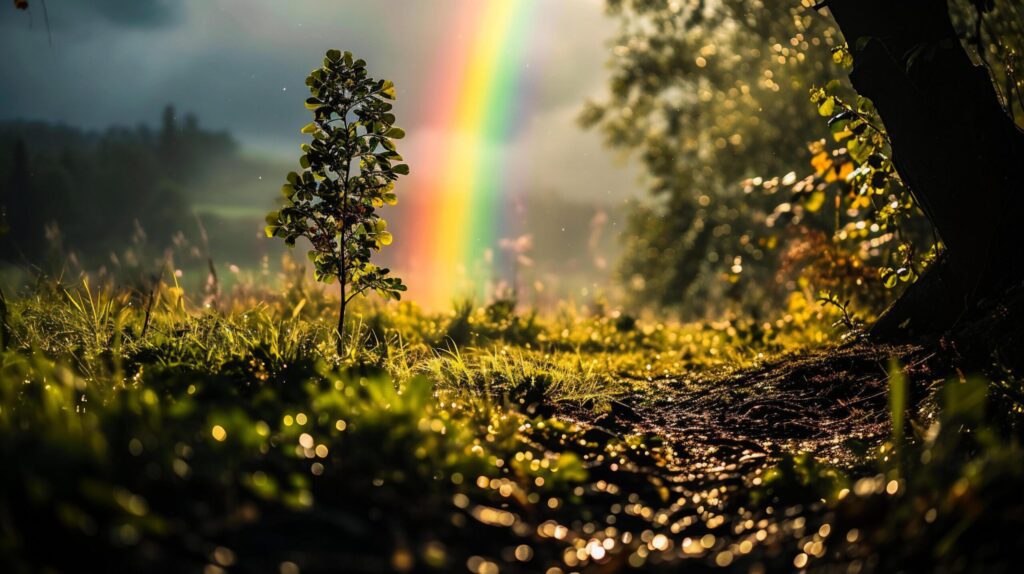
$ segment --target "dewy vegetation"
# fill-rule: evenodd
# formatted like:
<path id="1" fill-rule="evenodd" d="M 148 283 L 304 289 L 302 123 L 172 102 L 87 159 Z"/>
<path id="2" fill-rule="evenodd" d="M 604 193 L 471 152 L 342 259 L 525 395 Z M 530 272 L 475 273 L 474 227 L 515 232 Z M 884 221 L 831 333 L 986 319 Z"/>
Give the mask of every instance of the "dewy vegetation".
<path id="1" fill-rule="evenodd" d="M 1020 520 L 1018 489 L 1024 468 L 1017 438 L 1024 401 L 1017 378 L 943 380 L 943 359 L 919 347 L 857 347 L 794 356 L 820 346 L 830 329 L 812 307 L 775 322 L 653 323 L 595 309 L 566 309 L 549 319 L 516 312 L 508 303 L 438 315 L 425 314 L 408 302 L 397 307 L 360 304 L 347 335 L 350 354 L 337 356 L 332 312 L 338 302 L 292 271 L 286 291 L 241 286 L 216 309 L 198 310 L 179 286 L 163 283 L 150 292 L 103 285 L 45 282 L 3 305 L 3 350 L 0 354 L 0 538 L 5 572 L 68 571 L 88 563 L 111 570 L 300 571 L 304 572 L 412 570 L 541 572 L 646 569 L 672 571 L 682 567 L 785 570 L 812 565 L 888 571 L 909 558 L 930 565 L 1000 564 L 1020 530 L 1001 529 Z"/>
<path id="2" fill-rule="evenodd" d="M 622 277 L 657 310 L 633 314 L 603 297 L 542 312 L 506 298 L 435 313 L 398 299 L 405 285 L 371 260 L 392 238 L 377 210 L 396 202 L 396 182 L 410 171 L 395 148 L 394 85 L 371 77 L 364 61 L 333 49 L 308 79 L 312 120 L 298 171 L 287 175 L 281 209 L 268 215 L 266 235 L 309 246 L 309 266 L 285 256 L 276 277 L 245 275 L 222 289 L 212 263 L 206 285 L 183 286 L 170 248 L 152 273 L 28 274 L 33 280 L 0 293 L 0 572 L 14 572 L 471 572 L 475 574 L 720 570 L 739 572 L 1014 572 L 1024 540 L 1024 389 L 1020 375 L 1024 295 L 1015 279 L 1014 244 L 999 247 L 1008 272 L 979 257 L 977 291 L 962 283 L 972 242 L 949 227 L 948 180 L 920 167 L 929 156 L 963 161 L 940 174 L 960 177 L 979 162 L 995 170 L 978 179 L 980 192 L 995 196 L 1013 189 L 1005 161 L 1020 153 L 1012 117 L 1022 111 L 1014 68 L 1022 15 L 1016 2 L 953 2 L 950 9 L 920 0 L 833 0 L 830 4 L 849 43 L 807 3 L 608 0 L 624 31 L 615 43 L 611 96 L 584 109 L 583 123 L 601 130 L 611 145 L 639 152 L 657 202 L 635 210 Z M 102 135 L 103 146 L 139 151 L 216 148 L 228 140 L 191 127 L 161 143 L 145 132 Z M 952 92 L 971 112 L 928 119 L 929 102 L 915 109 L 876 76 L 927 90 L 936 102 Z M 29 171 L 43 170 L 50 155 L 30 161 L 22 149 L 5 190 L 27 190 Z M 864 328 L 901 284 L 912 286 L 871 333 Z M 921 151 L 913 142 L 938 128 L 948 149 Z M 1004 154 L 964 154 L 964 146 L 1013 143 Z M 998 138 L 979 136 L 971 119 L 1002 125 Z M 971 46 L 991 71 L 983 78 L 965 57 Z M 24 221 L 11 218 L 11 244 L 25 244 Z M 676 320 L 722 310 L 721 320 Z M 927 17 L 915 28 L 909 6 Z"/>

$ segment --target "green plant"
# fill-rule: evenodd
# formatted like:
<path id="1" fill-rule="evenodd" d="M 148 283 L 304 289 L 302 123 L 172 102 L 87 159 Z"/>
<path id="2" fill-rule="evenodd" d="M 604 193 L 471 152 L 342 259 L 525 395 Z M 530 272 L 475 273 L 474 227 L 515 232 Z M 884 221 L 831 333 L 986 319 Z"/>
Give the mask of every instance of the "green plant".
<path id="1" fill-rule="evenodd" d="M 818 301 L 825 306 L 830 306 L 839 311 L 841 315 L 838 321 L 832 324 L 835 327 L 842 327 L 846 329 L 846 333 L 842 336 L 842 340 L 859 337 L 862 333 L 863 329 L 863 322 L 858 319 L 850 310 L 850 300 L 843 300 L 836 294 L 829 291 L 823 291 L 819 294 Z"/>
<path id="2" fill-rule="evenodd" d="M 327 282 L 339 279 L 341 292 L 336 349 L 340 356 L 344 351 L 344 324 L 346 305 L 358 295 L 374 290 L 386 299 L 398 299 L 405 287 L 399 278 L 389 277 L 389 270 L 370 263 L 372 254 L 393 241 L 386 222 L 376 213 L 377 208 L 397 203 L 394 187 L 398 177 L 410 173 L 393 141 L 404 137 L 404 131 L 394 126 L 395 118 L 390 101 L 396 98 L 393 82 L 373 79 L 367 73 L 365 61 L 353 58 L 352 53 L 328 50 L 322 67 L 311 72 L 306 81 L 311 94 L 305 105 L 313 111 L 314 121 L 301 130 L 313 139 L 302 146 L 301 173 L 290 172 L 282 189 L 286 206 L 267 215 L 267 237 L 282 237 L 290 247 L 302 236 L 313 246 L 308 255 L 313 264 L 317 280 Z"/>

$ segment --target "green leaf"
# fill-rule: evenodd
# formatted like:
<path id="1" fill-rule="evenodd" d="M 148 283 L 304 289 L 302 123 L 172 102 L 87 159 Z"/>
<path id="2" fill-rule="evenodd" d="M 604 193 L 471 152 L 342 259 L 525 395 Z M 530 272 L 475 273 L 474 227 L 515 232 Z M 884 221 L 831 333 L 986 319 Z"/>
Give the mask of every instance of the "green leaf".
<path id="1" fill-rule="evenodd" d="M 833 62 L 848 68 L 853 64 L 852 56 L 844 45 L 839 47 L 833 48 L 832 55 Z"/>
<path id="2" fill-rule="evenodd" d="M 311 93 L 305 100 L 305 106 L 313 111 L 314 120 L 300 130 L 312 137 L 301 145 L 300 170 L 289 173 L 281 191 L 286 199 L 279 213 L 268 216 L 267 234 L 293 246 L 299 238 L 309 238 L 313 224 L 308 218 L 317 219 L 316 227 L 342 243 L 331 246 L 323 245 L 307 253 L 318 281 L 330 282 L 338 278 L 357 288 L 380 290 L 390 297 L 405 289 L 400 280 L 388 277 L 389 271 L 371 263 L 372 254 L 393 242 L 393 237 L 386 229 L 386 223 L 377 216 L 374 208 L 397 202 L 392 182 L 411 171 L 397 152 L 393 141 L 406 137 L 403 129 L 394 126 L 393 105 L 387 101 L 396 96 L 393 82 L 371 78 L 365 68 L 365 61 L 355 59 L 351 53 L 328 49 L 323 66 L 312 71 L 306 80 Z M 331 179 L 346 165 L 361 166 L 363 174 L 346 182 L 349 201 L 341 208 L 360 207 L 345 218 L 346 234 L 342 232 L 335 201 L 322 201 L 341 187 L 340 179 Z M 342 277 L 338 277 L 337 264 L 343 252 L 349 267 Z M 332 118 L 350 117 L 347 130 L 329 123 Z"/>
<path id="3" fill-rule="evenodd" d="M 847 145 L 848 152 L 853 160 L 859 164 L 865 163 L 875 148 L 868 141 L 863 138 L 857 138 L 855 139 L 851 139 Z"/>
<path id="4" fill-rule="evenodd" d="M 902 443 L 904 427 L 904 422 L 907 398 L 907 383 L 906 376 L 896 359 L 892 359 L 889 366 L 889 403 L 892 419 L 892 429 L 894 441 L 898 446 Z"/>

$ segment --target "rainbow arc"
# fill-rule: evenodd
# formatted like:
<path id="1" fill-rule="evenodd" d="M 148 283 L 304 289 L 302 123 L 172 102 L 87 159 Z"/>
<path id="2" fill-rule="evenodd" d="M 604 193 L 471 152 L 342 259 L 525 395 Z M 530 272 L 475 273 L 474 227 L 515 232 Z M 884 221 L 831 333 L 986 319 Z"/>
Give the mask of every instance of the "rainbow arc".
<path id="1" fill-rule="evenodd" d="M 526 69 L 524 60 L 529 48 L 531 18 L 537 13 L 538 0 L 490 0 L 465 2 L 447 35 L 451 40 L 437 57 L 440 68 L 433 92 L 425 98 L 430 140 L 413 163 L 417 185 L 401 190 L 403 201 L 411 201 L 418 207 L 396 242 L 402 249 L 401 269 L 407 276 L 411 299 L 429 307 L 444 307 L 459 298 L 483 295 L 485 287 L 494 279 L 496 246 L 503 228 L 503 203 L 513 179 L 522 179 L 502 152 L 510 138 L 519 112 L 523 107 Z"/>

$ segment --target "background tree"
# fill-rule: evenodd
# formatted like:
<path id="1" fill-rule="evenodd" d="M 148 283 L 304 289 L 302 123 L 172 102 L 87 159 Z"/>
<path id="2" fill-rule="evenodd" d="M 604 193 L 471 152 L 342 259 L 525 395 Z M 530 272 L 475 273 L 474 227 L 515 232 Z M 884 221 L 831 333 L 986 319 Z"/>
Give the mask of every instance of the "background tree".
<path id="1" fill-rule="evenodd" d="M 725 0 L 713 3 L 695 0 L 607 0 L 608 13 L 620 21 L 620 32 L 612 43 L 610 92 L 606 100 L 588 103 L 581 116 L 582 124 L 599 129 L 610 147 L 635 152 L 643 165 L 652 201 L 639 203 L 625 235 L 627 244 L 620 271 L 639 299 L 678 309 L 689 315 L 721 312 L 707 303 L 726 300 L 756 309 L 776 307 L 784 290 L 774 277 L 779 251 L 764 222 L 780 200 L 767 194 L 744 194 L 743 180 L 765 174 L 784 174 L 806 163 L 807 143 L 828 135 L 827 128 L 807 102 L 808 88 L 843 76 L 829 61 L 829 52 L 839 37 L 829 22 L 794 0 Z"/>
<path id="2" fill-rule="evenodd" d="M 847 266 L 858 263 L 871 269 L 875 276 L 857 287 L 862 292 L 911 284 L 871 329 L 876 338 L 904 338 L 910 333 L 940 332 L 961 317 L 973 299 L 995 295 L 1023 274 L 1004 220 L 1021 210 L 1001 189 L 1013 186 L 1008 166 L 1020 145 L 1017 126 L 1023 125 L 1018 58 L 1024 43 L 1024 16 L 1018 3 L 1008 0 L 955 0 L 947 4 L 906 4 L 899 10 L 874 4 L 835 4 L 851 45 L 833 48 L 833 61 L 849 71 L 854 86 L 834 82 L 811 89 L 811 100 L 830 127 L 835 145 L 822 140 L 811 145 L 813 173 L 785 188 L 792 192 L 792 204 L 779 205 L 795 215 L 834 196 L 837 209 L 831 247 L 844 254 Z M 842 289 L 842 277 L 824 278 L 813 278 L 826 290 Z M 915 35 L 890 26 L 897 17 L 916 28 L 928 28 Z M 869 42 L 886 39 L 865 57 Z M 897 127 L 891 134 L 884 116 Z M 879 91 L 877 81 L 892 89 Z M 867 97 L 879 98 L 880 107 Z"/>
<path id="3" fill-rule="evenodd" d="M 796 286 L 810 294 L 823 289 L 879 309 L 895 295 L 878 288 L 911 284 L 938 254 L 938 238 L 913 193 L 916 186 L 902 178 L 886 127 L 870 99 L 858 95 L 845 76 L 854 59 L 830 19 L 816 14 L 809 0 L 722 1 L 608 0 L 608 10 L 623 26 L 612 47 L 610 98 L 586 107 L 582 123 L 600 128 L 610 146 L 637 152 L 645 168 L 653 202 L 640 202 L 634 211 L 620 270 L 642 299 L 692 312 L 711 300 L 730 296 L 752 310 L 775 306 Z M 960 54 L 959 68 L 970 58 L 987 68 L 982 84 L 994 82 L 1002 105 L 1021 124 L 1024 119 L 1018 59 L 1024 42 L 1024 15 L 1017 1 L 958 0 L 906 10 L 908 27 L 916 14 L 939 11 L 946 22 L 940 28 L 928 22 L 931 32 Z M 945 133 L 946 149 L 964 151 L 965 140 L 952 136 L 965 111 L 931 109 L 928 131 Z M 860 6 L 851 12 L 880 29 L 889 27 L 894 10 Z M 910 51 L 927 43 L 900 40 L 904 57 L 930 68 L 931 51 Z M 985 202 L 959 197 L 949 214 L 952 218 Z M 997 212 L 990 205 L 974 215 L 980 222 Z M 1017 145 L 1009 143 L 990 152 L 996 158 Z M 959 189 L 973 189 L 972 180 L 959 178 Z M 1005 111 L 1002 128 L 988 122 L 995 132 L 1006 133 Z M 943 241 L 960 233 L 953 229 L 941 234 Z M 811 176 L 803 177 L 808 160 L 814 168 Z M 1006 255 L 987 259 L 992 262 L 1013 260 Z M 974 239 L 990 235 L 967 231 Z M 995 243 L 1011 245 L 1008 237 Z"/>
<path id="4" fill-rule="evenodd" d="M 313 139 L 302 146 L 301 173 L 290 172 L 282 189 L 286 206 L 267 215 L 267 237 L 281 237 L 291 247 L 301 236 L 310 242 L 309 258 L 313 263 L 317 281 L 332 282 L 336 277 L 341 285 L 337 345 L 339 355 L 344 353 L 344 322 L 347 305 L 354 297 L 373 290 L 385 298 L 398 299 L 405 287 L 399 278 L 389 277 L 389 270 L 370 263 L 371 255 L 393 241 L 385 222 L 376 212 L 377 207 L 396 204 L 395 181 L 410 170 L 396 150 L 394 140 L 404 137 L 404 132 L 396 126 L 391 102 L 395 97 L 393 82 L 369 78 L 365 61 L 353 58 L 352 53 L 329 50 L 322 66 L 311 73 L 306 81 L 311 94 L 305 105 L 313 111 L 314 121 L 301 130 Z"/>

